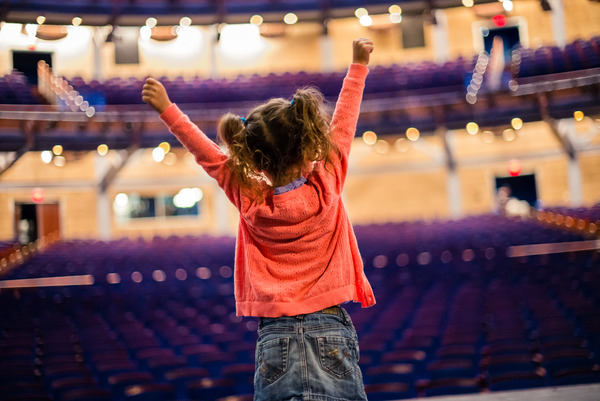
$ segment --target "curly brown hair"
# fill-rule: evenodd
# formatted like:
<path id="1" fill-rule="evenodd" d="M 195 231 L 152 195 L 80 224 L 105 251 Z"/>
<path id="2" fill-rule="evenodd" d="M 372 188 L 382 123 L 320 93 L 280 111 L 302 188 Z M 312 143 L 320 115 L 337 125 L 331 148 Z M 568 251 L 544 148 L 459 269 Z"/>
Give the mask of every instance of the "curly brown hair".
<path id="1" fill-rule="evenodd" d="M 264 199 L 265 194 L 271 187 L 260 178 L 265 172 L 273 187 L 284 185 L 309 172 L 313 161 L 324 161 L 326 165 L 332 152 L 338 152 L 338 148 L 332 139 L 330 131 L 330 115 L 325 105 L 323 96 L 316 88 L 306 87 L 297 90 L 291 101 L 281 98 L 270 99 L 267 103 L 254 108 L 245 119 L 229 112 L 220 119 L 217 130 L 219 138 L 229 149 L 229 166 L 244 192 L 260 202 Z"/>

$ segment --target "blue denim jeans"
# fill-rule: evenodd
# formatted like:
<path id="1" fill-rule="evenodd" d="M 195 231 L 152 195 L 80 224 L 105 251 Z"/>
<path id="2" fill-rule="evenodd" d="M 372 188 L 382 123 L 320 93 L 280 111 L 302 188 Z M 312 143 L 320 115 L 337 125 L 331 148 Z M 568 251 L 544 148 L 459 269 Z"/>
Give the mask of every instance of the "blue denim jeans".
<path id="1" fill-rule="evenodd" d="M 334 307 L 327 310 L 299 316 L 272 318 L 261 318 L 258 333 L 256 352 L 255 388 L 254 401 L 366 401 L 362 374 L 358 365 L 359 353 L 357 334 L 349 316 L 342 307 Z"/>

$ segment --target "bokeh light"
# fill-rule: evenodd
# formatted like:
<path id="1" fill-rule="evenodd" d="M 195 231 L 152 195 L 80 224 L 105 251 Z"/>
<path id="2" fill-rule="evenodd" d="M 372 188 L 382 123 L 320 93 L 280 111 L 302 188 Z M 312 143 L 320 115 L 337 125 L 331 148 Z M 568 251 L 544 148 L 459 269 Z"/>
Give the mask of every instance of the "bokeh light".
<path id="1" fill-rule="evenodd" d="M 260 15 L 253 15 L 250 20 L 250 23 L 254 25 L 261 25 L 263 22 L 264 21 L 262 16 Z"/>
<path id="2" fill-rule="evenodd" d="M 466 126 L 466 128 L 467 132 L 471 135 L 476 135 L 479 131 L 479 127 L 477 123 L 473 122 L 469 122 Z"/>
<path id="3" fill-rule="evenodd" d="M 191 18 L 187 17 L 182 17 L 180 20 L 179 25 L 183 27 L 187 27 L 191 26 L 192 21 Z"/>
<path id="4" fill-rule="evenodd" d="M 516 117 L 511 120 L 511 126 L 516 130 L 520 130 L 523 126 L 523 122 L 521 118 Z"/>
<path id="5" fill-rule="evenodd" d="M 206 267 L 200 267 L 196 269 L 196 276 L 201 279 L 205 280 L 211 278 L 212 274 L 210 269 Z"/>
<path id="6" fill-rule="evenodd" d="M 158 163 L 163 161 L 165 157 L 165 153 L 164 149 L 160 147 L 157 147 L 153 149 L 152 153 L 152 157 L 154 161 Z"/>
<path id="7" fill-rule="evenodd" d="M 508 142 L 511 142 L 515 140 L 517 136 L 516 132 L 512 129 L 505 129 L 502 134 L 504 140 Z"/>
<path id="8" fill-rule="evenodd" d="M 371 26 L 373 21 L 372 20 L 371 16 L 367 15 L 365 15 L 359 18 L 359 20 L 360 24 L 365 27 Z"/>
<path id="9" fill-rule="evenodd" d="M 363 9 L 362 7 L 355 10 L 355 16 L 360 19 L 362 17 L 368 15 L 368 11 L 364 8 Z"/>
<path id="10" fill-rule="evenodd" d="M 390 148 L 390 143 L 385 140 L 380 140 L 382 139 L 378 140 L 377 141 L 374 146 L 376 152 L 380 153 L 381 154 L 386 154 L 389 152 Z"/>
<path id="11" fill-rule="evenodd" d="M 169 152 L 171 148 L 171 145 L 167 142 L 161 142 L 158 147 L 162 149 L 164 149 L 163 150 L 165 154 Z"/>
<path id="12" fill-rule="evenodd" d="M 390 14 L 401 14 L 402 12 L 402 10 L 400 6 L 396 4 L 389 6 L 388 10 Z"/>
<path id="13" fill-rule="evenodd" d="M 406 136 L 410 141 L 414 141 L 413 142 L 418 140 L 420 136 L 420 134 L 419 130 L 413 127 L 411 127 L 406 130 Z"/>
<path id="14" fill-rule="evenodd" d="M 48 164 L 52 161 L 53 155 L 53 154 L 51 151 L 47 150 L 46 151 L 42 151 L 40 155 L 41 156 L 41 160 L 46 164 Z"/>
<path id="15" fill-rule="evenodd" d="M 362 137 L 365 144 L 366 143 L 368 145 L 374 145 L 377 141 L 377 135 L 372 131 L 368 131 L 364 132 Z"/>
<path id="16" fill-rule="evenodd" d="M 154 28 L 157 24 L 157 19 L 153 17 L 151 17 L 147 19 L 145 25 L 149 27 L 150 28 Z"/>
<path id="17" fill-rule="evenodd" d="M 294 23 L 298 22 L 298 18 L 296 14 L 292 13 L 289 13 L 284 16 L 284 22 L 289 25 L 296 24 Z"/>
<path id="18" fill-rule="evenodd" d="M 100 156 L 105 156 L 108 152 L 109 149 L 107 145 L 105 144 L 101 144 L 97 146 L 97 151 Z"/>
<path id="19" fill-rule="evenodd" d="M 399 152 L 407 152 L 411 147 L 412 146 L 410 142 L 405 138 L 398 138 L 394 143 L 394 148 Z"/>

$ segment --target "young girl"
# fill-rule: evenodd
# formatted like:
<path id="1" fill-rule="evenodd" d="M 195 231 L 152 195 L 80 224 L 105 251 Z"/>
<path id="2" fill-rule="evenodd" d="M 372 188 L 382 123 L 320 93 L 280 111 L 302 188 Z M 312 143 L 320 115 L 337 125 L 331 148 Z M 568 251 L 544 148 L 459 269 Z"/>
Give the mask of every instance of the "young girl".
<path id="1" fill-rule="evenodd" d="M 196 160 L 218 183 L 240 214 L 236 248 L 234 283 L 237 315 L 261 317 L 256 350 L 255 401 L 312 400 L 333 401 L 366 400 L 362 377 L 358 364 L 359 352 L 356 332 L 348 314 L 339 304 L 354 300 L 366 308 L 375 304 L 373 292 L 366 278 L 353 230 L 342 201 L 342 191 L 348 168 L 348 158 L 355 131 L 373 42 L 362 38 L 353 41 L 353 61 L 348 70 L 332 118 L 325 111 L 322 95 L 314 89 L 299 89 L 291 100 L 273 99 L 253 109 L 245 118 L 227 113 L 218 123 L 218 136 L 228 149 L 226 154 L 171 102 L 162 83 L 148 77 L 142 92 L 142 99 L 155 109 L 174 135 L 194 155 Z"/>

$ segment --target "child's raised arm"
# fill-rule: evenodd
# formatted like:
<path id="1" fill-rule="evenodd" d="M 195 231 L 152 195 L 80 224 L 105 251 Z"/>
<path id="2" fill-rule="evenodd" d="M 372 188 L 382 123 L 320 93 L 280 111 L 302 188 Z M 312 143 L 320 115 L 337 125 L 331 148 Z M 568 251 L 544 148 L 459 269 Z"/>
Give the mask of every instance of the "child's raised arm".
<path id="1" fill-rule="evenodd" d="M 370 54 L 372 53 L 374 46 L 372 40 L 367 38 L 360 38 L 353 41 L 353 63 L 361 64 L 365 66 L 369 65 L 370 58 Z"/>
<path id="2" fill-rule="evenodd" d="M 353 54 L 352 63 L 346 76 L 332 117 L 331 128 L 332 132 L 335 136 L 335 140 L 341 151 L 347 155 L 349 152 L 351 143 L 354 136 L 359 115 L 365 81 L 368 71 L 367 65 L 369 64 L 371 53 L 374 47 L 372 40 L 367 38 L 360 38 L 353 41 Z"/>
<path id="3" fill-rule="evenodd" d="M 227 166 L 227 155 L 190 120 L 177 106 L 171 102 L 164 86 L 156 79 L 148 77 L 142 89 L 142 100 L 159 113 L 162 120 L 179 141 L 194 157 L 196 161 L 210 176 L 214 178 L 233 203 L 237 205 L 239 192 L 236 185 L 231 178 L 231 173 Z"/>
<path id="4" fill-rule="evenodd" d="M 169 97 L 165 88 L 159 81 L 151 77 L 148 77 L 143 87 L 142 94 L 142 100 L 149 105 L 161 115 L 171 104 Z"/>

